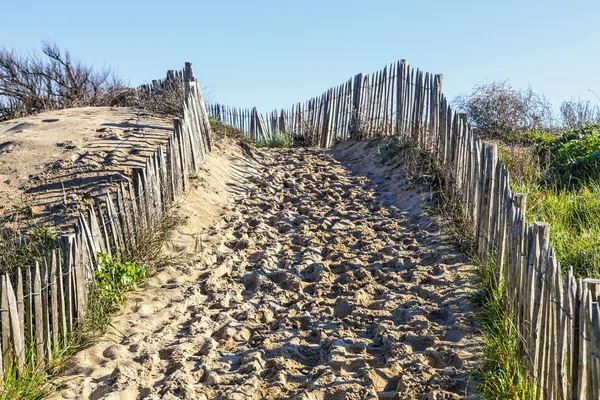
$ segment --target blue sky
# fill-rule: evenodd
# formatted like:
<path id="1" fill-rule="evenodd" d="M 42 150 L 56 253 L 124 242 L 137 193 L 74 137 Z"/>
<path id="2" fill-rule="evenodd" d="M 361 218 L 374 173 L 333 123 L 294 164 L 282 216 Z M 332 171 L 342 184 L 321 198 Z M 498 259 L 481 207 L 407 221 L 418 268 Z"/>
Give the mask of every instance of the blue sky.
<path id="1" fill-rule="evenodd" d="M 516 88 L 532 85 L 533 89 L 546 95 L 557 108 L 562 100 L 577 96 L 599 102 L 589 91 L 594 90 L 600 97 L 600 0 L 496 1 L 328 1 L 200 1 L 184 2 L 108 0 L 94 2 L 29 0 L 24 7 L 22 2 L 3 2 L 0 29 L 0 45 L 23 51 L 38 49 L 42 40 L 54 41 L 84 61 L 99 66 L 109 65 L 134 86 L 164 76 L 167 69 L 180 69 L 185 61 L 192 61 L 196 75 L 212 100 L 241 107 L 258 106 L 261 111 L 287 106 L 312 97 L 360 72 L 372 72 L 404 57 L 411 65 L 430 72 L 444 74 L 444 91 L 450 99 L 486 79 L 508 79 Z"/>

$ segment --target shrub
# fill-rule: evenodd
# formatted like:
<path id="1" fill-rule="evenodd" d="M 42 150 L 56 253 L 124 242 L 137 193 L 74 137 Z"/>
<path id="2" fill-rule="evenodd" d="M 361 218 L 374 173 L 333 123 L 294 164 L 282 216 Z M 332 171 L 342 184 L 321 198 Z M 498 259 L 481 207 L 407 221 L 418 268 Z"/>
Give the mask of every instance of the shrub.
<path id="1" fill-rule="evenodd" d="M 120 257 L 112 258 L 107 255 L 102 253 L 98 253 L 98 258 L 102 267 L 94 273 L 96 292 L 108 306 L 109 304 L 110 312 L 115 311 L 111 308 L 118 308 L 124 301 L 124 293 L 128 291 L 135 290 L 139 281 L 146 278 L 146 269 L 133 262 L 124 262 L 120 261 Z"/>
<path id="2" fill-rule="evenodd" d="M 582 127 L 567 131 L 553 141 L 541 142 L 540 151 L 544 151 L 548 152 L 551 158 L 551 172 L 555 181 L 563 186 L 573 186 L 578 187 L 587 182 L 597 181 L 600 177 L 600 124 L 596 125 L 586 125 Z"/>
<path id="3" fill-rule="evenodd" d="M 455 98 L 454 103 L 460 111 L 466 112 L 469 123 L 484 137 L 493 138 L 509 139 L 514 132 L 536 129 L 552 126 L 552 107 L 545 97 L 536 93 L 530 88 L 523 90 L 513 88 L 507 81 L 496 80 L 491 82 L 485 82 L 477 85 L 468 93 Z"/>
<path id="4" fill-rule="evenodd" d="M 583 126 L 587 124 L 596 124 L 600 123 L 600 106 L 594 105 L 589 101 L 583 101 L 580 99 L 571 99 L 562 103 L 560 108 L 563 126 L 567 128 L 574 128 Z"/>
<path id="5" fill-rule="evenodd" d="M 13 118 L 32 114 L 48 110 L 94 105 L 104 105 L 110 103 L 121 102 L 130 98 L 132 93 L 116 78 L 110 69 L 97 70 L 74 59 L 68 51 L 63 51 L 54 43 L 47 43 L 42 44 L 41 54 L 37 53 L 22 55 L 6 48 L 0 49 L 0 120 Z"/>

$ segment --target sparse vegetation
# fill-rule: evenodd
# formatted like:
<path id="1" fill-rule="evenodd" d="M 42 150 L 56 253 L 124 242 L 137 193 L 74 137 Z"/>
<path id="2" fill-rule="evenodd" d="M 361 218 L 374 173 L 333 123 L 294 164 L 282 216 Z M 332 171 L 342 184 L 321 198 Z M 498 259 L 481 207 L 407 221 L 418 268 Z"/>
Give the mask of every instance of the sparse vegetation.
<path id="1" fill-rule="evenodd" d="M 565 128 L 575 128 L 590 124 L 596 124 L 600 123 L 600 106 L 594 105 L 589 101 L 583 101 L 580 99 L 571 99 L 562 103 L 560 109 L 563 125 Z"/>
<path id="2" fill-rule="evenodd" d="M 25 233 L 15 229 L 5 228 L 0 229 L 0 273 L 11 272 L 17 268 L 32 265 L 35 261 L 48 256 L 57 246 L 56 239 L 51 229 L 47 227 L 37 225 L 32 227 L 29 231 Z"/>
<path id="3" fill-rule="evenodd" d="M 214 133 L 215 137 L 221 137 L 226 136 L 234 139 L 241 140 L 246 140 L 245 136 L 243 132 L 231 126 L 225 124 L 218 120 L 214 118 L 210 118 L 209 121 L 212 129 Z"/>
<path id="4" fill-rule="evenodd" d="M 395 137 L 378 147 L 383 162 L 396 162 L 396 155 L 401 157 L 403 171 L 414 180 L 423 180 L 428 183 L 433 193 L 435 202 L 432 212 L 447 221 L 445 227 L 451 234 L 463 251 L 473 262 L 478 280 L 479 291 L 473 294 L 471 299 L 481 310 L 478 320 L 483 337 L 482 366 L 472 373 L 480 378 L 478 389 L 484 398 L 503 399 L 534 399 L 534 393 L 531 389 L 523 360 L 525 356 L 519 343 L 518 333 L 505 305 L 504 288 L 496 285 L 495 266 L 492 261 L 481 262 L 476 255 L 474 228 L 462 213 L 462 195 L 454 190 L 452 172 L 439 166 L 430 154 L 420 149 L 415 141 L 408 137 Z M 527 163 L 518 162 L 519 165 Z"/>
<path id="5" fill-rule="evenodd" d="M 254 144 L 258 147 L 283 148 L 287 148 L 291 147 L 291 141 L 288 135 L 284 132 L 276 131 Z"/>
<path id="6" fill-rule="evenodd" d="M 553 126 L 552 108 L 548 100 L 543 96 L 536 93 L 530 88 L 523 90 L 517 89 L 511 86 L 507 81 L 497 80 L 490 82 L 484 82 L 477 85 L 468 93 L 457 97 L 454 102 L 458 110 L 466 112 L 469 123 L 483 137 L 495 139 L 508 140 L 517 133 L 536 129 L 549 128 Z"/>
<path id="7" fill-rule="evenodd" d="M 136 232 L 137 240 L 131 250 L 122 255 L 111 257 L 101 253 L 97 255 L 102 269 L 95 272 L 84 320 L 80 321 L 67 339 L 66 346 L 56 350 L 51 364 L 41 365 L 31 361 L 33 357 L 27 356 L 25 368 L 18 372 L 14 367 L 4 372 L 3 385 L 0 389 L 0 398 L 10 400 L 34 400 L 44 398 L 57 389 L 51 377 L 70 356 L 98 340 L 99 333 L 105 332 L 110 325 L 111 317 L 124 303 L 126 292 L 136 289 L 138 284 L 147 278 L 152 271 L 174 261 L 171 257 L 163 254 L 162 249 L 171 229 L 183 221 L 168 209 L 153 227 Z M 45 256 L 57 246 L 54 236 L 50 230 L 42 227 L 34 227 L 25 241 L 11 231 L 12 246 L 11 259 L 2 259 L 2 266 L 10 266 L 14 269 L 14 262 L 18 262 L 22 265 L 29 265 Z M 27 350 L 28 354 L 35 354 L 35 347 Z M 0 244 L 6 247 L 8 242 L 2 240 Z M 8 255 L 1 251 L 0 255 Z M 21 242 L 21 246 L 14 245 Z"/>
<path id="8" fill-rule="evenodd" d="M 69 52 L 61 49 L 54 43 L 43 42 L 40 54 L 36 52 L 25 55 L 6 48 L 0 49 L 0 121 L 24 116 L 48 110 L 86 106 L 101 106 L 129 105 L 137 102 L 135 90 L 129 88 L 113 74 L 110 69 L 95 69 L 73 58 Z"/>
<path id="9" fill-rule="evenodd" d="M 182 107 L 185 97 L 185 89 L 183 83 L 169 80 L 164 80 L 159 84 L 151 85 L 151 92 L 149 93 L 142 90 L 138 94 L 138 101 L 135 105 L 140 108 L 151 112 L 160 115 L 175 117 L 180 117 L 182 114 Z"/>

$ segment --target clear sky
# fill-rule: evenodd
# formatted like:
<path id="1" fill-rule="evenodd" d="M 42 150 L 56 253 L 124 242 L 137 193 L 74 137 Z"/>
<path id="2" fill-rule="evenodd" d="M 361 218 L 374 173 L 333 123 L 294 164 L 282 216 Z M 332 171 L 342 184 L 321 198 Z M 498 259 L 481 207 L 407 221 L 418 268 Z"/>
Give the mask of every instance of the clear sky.
<path id="1" fill-rule="evenodd" d="M 39 48 L 42 40 L 54 41 L 84 61 L 99 66 L 109 65 L 133 86 L 163 77 L 168 69 L 181 69 L 185 61 L 190 61 L 210 100 L 242 107 L 258 106 L 261 111 L 288 106 L 312 97 L 360 72 L 373 72 L 404 57 L 411 65 L 430 72 L 444 74 L 444 91 L 450 99 L 486 79 L 508 79 L 513 86 L 524 88 L 531 83 L 533 89 L 548 96 L 556 108 L 562 100 L 577 96 L 599 102 L 589 91 L 600 94 L 600 0 L 558 0 L 402 1 L 305 0 L 301 1 L 155 1 L 103 0 L 95 1 L 29 0 L 25 2 L 0 0 L 0 45 L 23 51 Z"/>

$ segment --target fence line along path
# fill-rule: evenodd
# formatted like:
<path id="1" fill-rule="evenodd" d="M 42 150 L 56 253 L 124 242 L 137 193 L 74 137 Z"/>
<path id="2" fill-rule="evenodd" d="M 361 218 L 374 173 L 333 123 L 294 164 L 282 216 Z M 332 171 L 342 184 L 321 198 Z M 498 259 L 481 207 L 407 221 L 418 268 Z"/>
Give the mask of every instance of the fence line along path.
<path id="1" fill-rule="evenodd" d="M 110 256 L 132 253 L 146 232 L 153 229 L 171 202 L 180 194 L 189 188 L 189 175 L 198 171 L 212 147 L 212 136 L 206 106 L 190 63 L 186 63 L 184 70 L 169 73 L 167 82 L 183 85 L 185 96 L 182 106 L 182 118 L 173 119 L 174 131 L 164 146 L 159 146 L 146 160 L 146 166 L 132 169 L 131 179 L 125 179 L 117 185 L 118 189 L 96 198 L 93 205 L 79 215 L 74 231 L 60 238 L 55 249 L 34 264 L 16 267 L 0 276 L 0 375 L 10 368 L 22 368 L 26 365 L 41 366 L 52 361 L 54 355 L 67 346 L 71 336 L 85 318 L 94 272 L 102 267 L 96 255 L 100 252 Z"/>
<path id="2" fill-rule="evenodd" d="M 446 181 L 444 190 L 457 193 L 461 201 L 462 211 L 475 230 L 478 256 L 484 262 L 491 261 L 496 265 L 497 284 L 504 290 L 511 319 L 518 332 L 533 387 L 539 398 L 575 399 L 600 399 L 600 280 L 575 278 L 571 268 L 561 269 L 549 238 L 550 226 L 545 223 L 527 224 L 526 219 L 526 195 L 512 192 L 508 170 L 499 159 L 496 144 L 483 142 L 473 131 L 466 121 L 466 115 L 454 112 L 442 92 L 443 77 L 409 67 L 404 59 L 372 74 L 360 74 L 316 97 L 287 109 L 261 114 L 255 109 L 239 109 L 218 104 L 209 105 L 208 110 L 211 116 L 242 131 L 249 139 L 260 141 L 277 134 L 289 136 L 294 144 L 329 147 L 340 141 L 366 139 L 381 136 L 399 135 L 429 153 L 434 161 L 453 178 Z"/>

